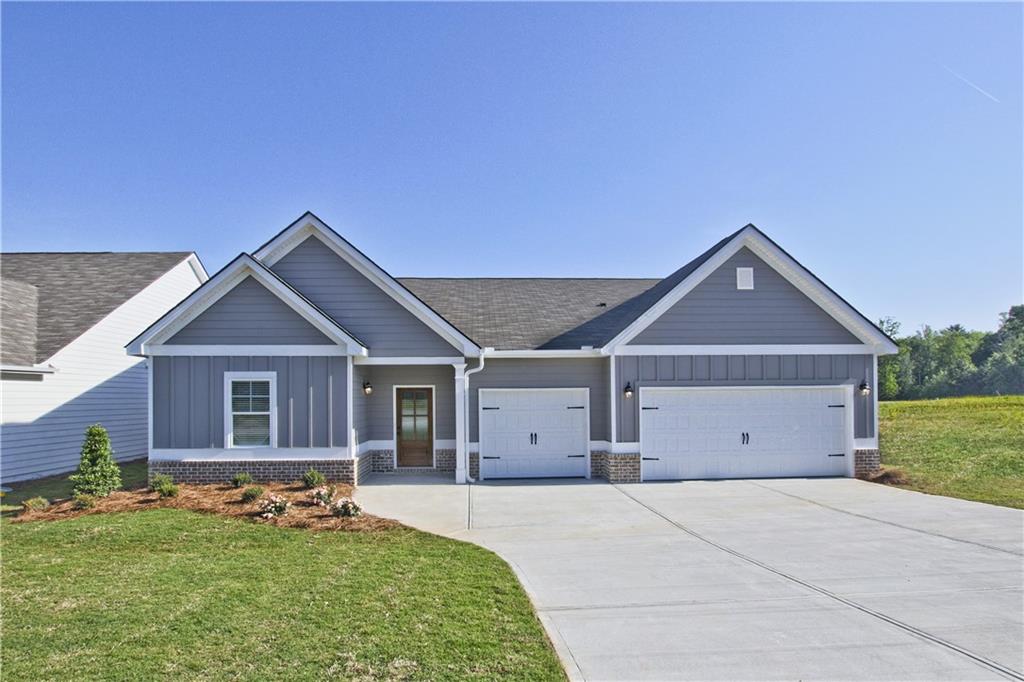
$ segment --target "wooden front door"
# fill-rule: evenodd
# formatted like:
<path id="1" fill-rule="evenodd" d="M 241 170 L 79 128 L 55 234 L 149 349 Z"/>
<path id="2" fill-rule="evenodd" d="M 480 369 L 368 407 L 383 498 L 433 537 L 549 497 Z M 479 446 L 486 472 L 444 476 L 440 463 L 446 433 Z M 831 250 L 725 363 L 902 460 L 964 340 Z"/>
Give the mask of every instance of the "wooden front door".
<path id="1" fill-rule="evenodd" d="M 397 467 L 433 467 L 433 388 L 396 388 L 396 411 Z"/>

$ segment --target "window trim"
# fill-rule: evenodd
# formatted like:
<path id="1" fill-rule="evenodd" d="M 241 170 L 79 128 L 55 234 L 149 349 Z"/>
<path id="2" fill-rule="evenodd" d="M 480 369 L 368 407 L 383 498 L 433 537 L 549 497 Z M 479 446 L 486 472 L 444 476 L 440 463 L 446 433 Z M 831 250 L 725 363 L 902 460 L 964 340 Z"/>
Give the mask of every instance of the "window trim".
<path id="1" fill-rule="evenodd" d="M 224 373 L 224 402 L 223 406 L 224 418 L 224 447 L 230 449 L 237 448 L 258 449 L 277 448 L 277 371 L 229 371 Z M 233 413 L 231 403 L 231 389 L 234 381 L 269 381 L 270 407 L 270 444 L 266 446 L 235 446 L 233 439 Z"/>
<path id="2" fill-rule="evenodd" d="M 736 268 L 736 286 L 737 290 L 744 291 L 755 290 L 754 279 L 754 267 L 749 267 L 741 266 Z"/>

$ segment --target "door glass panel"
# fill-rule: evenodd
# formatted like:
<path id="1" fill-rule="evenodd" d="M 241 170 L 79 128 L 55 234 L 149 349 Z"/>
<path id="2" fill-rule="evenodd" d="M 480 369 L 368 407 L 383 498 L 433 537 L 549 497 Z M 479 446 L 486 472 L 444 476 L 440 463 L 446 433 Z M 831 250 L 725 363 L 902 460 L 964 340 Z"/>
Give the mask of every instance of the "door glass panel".
<path id="1" fill-rule="evenodd" d="M 418 440 L 426 440 L 428 437 L 428 418 L 424 416 L 414 418 L 416 422 L 415 431 L 415 438 Z"/>
<path id="2" fill-rule="evenodd" d="M 403 416 L 402 421 L 401 419 L 402 438 L 407 440 L 411 439 L 415 439 L 415 417 L 409 416 Z"/>

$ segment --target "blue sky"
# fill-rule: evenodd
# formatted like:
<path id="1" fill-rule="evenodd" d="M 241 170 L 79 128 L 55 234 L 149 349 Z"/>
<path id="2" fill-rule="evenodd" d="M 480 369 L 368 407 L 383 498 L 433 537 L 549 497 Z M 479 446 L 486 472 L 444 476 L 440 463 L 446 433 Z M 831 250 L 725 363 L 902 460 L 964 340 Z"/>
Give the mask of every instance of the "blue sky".
<path id="1" fill-rule="evenodd" d="M 251 250 L 310 208 L 396 276 L 663 276 L 747 221 L 755 223 L 871 318 L 892 314 L 911 332 L 922 324 L 995 328 L 998 312 L 1023 299 L 1022 288 L 1022 6 L 953 4 L 654 4 L 13 4 L 2 5 L 2 241 L 4 250 L 196 250 L 212 273 L 242 250 Z"/>

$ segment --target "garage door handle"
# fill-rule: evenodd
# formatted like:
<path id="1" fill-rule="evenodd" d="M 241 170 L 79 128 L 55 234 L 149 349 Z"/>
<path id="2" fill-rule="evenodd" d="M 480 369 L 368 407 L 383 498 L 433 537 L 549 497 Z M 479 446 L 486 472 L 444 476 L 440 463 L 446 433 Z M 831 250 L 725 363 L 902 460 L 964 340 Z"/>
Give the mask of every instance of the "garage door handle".
<path id="1" fill-rule="evenodd" d="M 566 410 L 567 409 L 572 410 L 581 410 L 585 409 L 585 406 L 567 406 Z"/>
<path id="2" fill-rule="evenodd" d="M 484 456 L 483 459 L 488 460 L 493 460 L 500 459 L 500 457 L 498 456 Z"/>
<path id="3" fill-rule="evenodd" d="M 659 461 L 660 459 L 661 458 L 653 457 L 643 457 L 642 460 L 647 461 Z"/>
<path id="4" fill-rule="evenodd" d="M 484 410 L 498 410 L 501 408 L 499 407 L 489 407 L 485 406 L 481 408 Z"/>
<path id="5" fill-rule="evenodd" d="M 645 410 L 657 410 L 660 408 L 656 407 L 643 407 L 640 409 Z"/>
<path id="6" fill-rule="evenodd" d="M 838 453 L 836 454 L 829 454 L 828 457 L 845 457 L 845 453 Z"/>
<path id="7" fill-rule="evenodd" d="M 586 456 L 584 455 L 569 455 L 566 457 L 571 458 L 583 458 Z"/>

